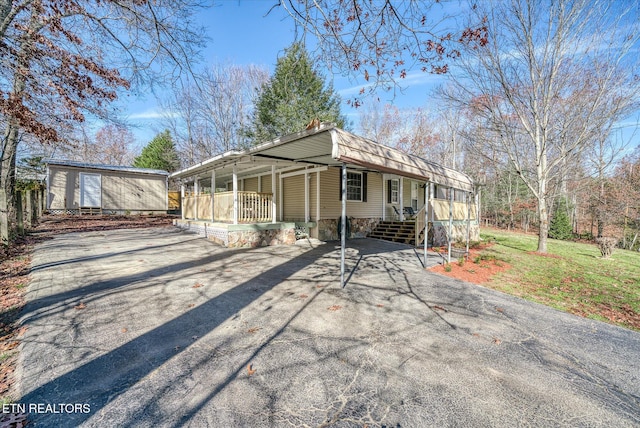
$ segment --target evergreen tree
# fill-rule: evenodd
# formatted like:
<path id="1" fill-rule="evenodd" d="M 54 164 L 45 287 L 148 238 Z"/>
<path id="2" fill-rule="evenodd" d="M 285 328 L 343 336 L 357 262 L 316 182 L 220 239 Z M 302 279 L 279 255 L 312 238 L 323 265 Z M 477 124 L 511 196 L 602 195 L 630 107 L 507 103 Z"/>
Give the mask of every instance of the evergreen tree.
<path id="1" fill-rule="evenodd" d="M 565 198 L 561 198 L 556 204 L 553 216 L 550 223 L 548 236 L 554 239 L 567 240 L 573 238 L 573 228 L 568 213 L 568 205 Z"/>
<path id="2" fill-rule="evenodd" d="M 295 43 L 287 49 L 284 57 L 278 59 L 274 73 L 269 82 L 262 87 L 262 92 L 256 102 L 251 129 L 247 132 L 249 139 L 253 145 L 268 141 L 280 136 L 304 130 L 311 120 L 318 119 L 322 122 L 333 122 L 339 127 L 345 128 L 345 121 L 340 112 L 340 98 L 335 92 L 331 83 L 325 84 L 325 79 L 312 65 L 308 54 L 301 43 Z"/>
<path id="3" fill-rule="evenodd" d="M 165 131 L 155 136 L 152 141 L 147 144 L 142 151 L 141 155 L 134 158 L 133 166 L 143 168 L 157 169 L 172 172 L 178 169 L 180 165 L 178 154 L 169 130 Z"/>

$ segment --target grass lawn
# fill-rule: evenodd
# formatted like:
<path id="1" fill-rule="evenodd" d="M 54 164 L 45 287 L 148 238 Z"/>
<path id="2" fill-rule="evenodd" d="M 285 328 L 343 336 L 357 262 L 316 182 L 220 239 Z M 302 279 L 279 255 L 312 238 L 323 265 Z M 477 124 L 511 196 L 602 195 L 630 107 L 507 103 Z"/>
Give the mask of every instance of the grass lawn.
<path id="1" fill-rule="evenodd" d="M 596 244 L 563 241 L 548 239 L 548 254 L 535 253 L 537 246 L 537 236 L 511 232 L 495 229 L 483 229 L 481 234 L 482 240 L 497 243 L 483 250 L 482 254 L 489 257 L 493 256 L 512 265 L 512 268 L 493 277 L 485 286 L 575 314 L 608 322 L 640 331 L 640 253 L 616 249 L 610 259 L 602 259 Z"/>

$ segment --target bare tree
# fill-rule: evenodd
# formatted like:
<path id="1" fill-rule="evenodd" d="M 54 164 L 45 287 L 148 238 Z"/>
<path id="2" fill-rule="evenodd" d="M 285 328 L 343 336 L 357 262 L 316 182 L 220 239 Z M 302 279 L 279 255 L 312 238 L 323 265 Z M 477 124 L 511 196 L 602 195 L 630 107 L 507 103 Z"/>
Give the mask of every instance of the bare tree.
<path id="1" fill-rule="evenodd" d="M 122 90 L 128 90 L 136 83 L 152 83 L 160 80 L 160 76 L 175 75 L 189 67 L 196 54 L 193 49 L 202 37 L 190 18 L 199 5 L 191 0 L 167 0 L 120 2 L 109 0 L 97 2 L 34 0 L 0 0 L 0 122 L 4 127 L 1 138 L 0 181 L 0 216 L 2 220 L 2 240 L 7 243 L 8 225 L 13 219 L 15 200 L 14 190 L 17 146 L 23 137 L 29 136 L 46 143 L 62 141 L 72 136 L 74 125 L 83 122 L 87 116 L 110 117 L 109 105 Z"/>
<path id="2" fill-rule="evenodd" d="M 228 150 L 240 148 L 246 144 L 244 131 L 250 122 L 250 115 L 254 101 L 269 78 L 268 69 L 255 65 L 243 66 L 228 64 L 216 64 L 197 75 L 197 85 L 193 83 L 175 87 L 170 97 L 162 102 L 165 113 L 165 123 L 176 137 L 177 144 L 184 156 L 183 162 L 188 164 L 201 161 Z"/>
<path id="3" fill-rule="evenodd" d="M 453 73 L 453 85 L 444 91 L 446 98 L 479 118 L 489 137 L 483 141 L 485 150 L 499 153 L 498 159 L 508 162 L 534 195 L 538 203 L 539 230 L 538 251 L 546 253 L 551 190 L 550 185 L 558 180 L 575 156 L 594 143 L 612 124 L 628 115 L 638 107 L 640 82 L 637 78 L 637 57 L 629 55 L 631 49 L 638 46 L 638 5 L 581 0 L 570 1 L 506 0 L 482 4 L 475 12 L 477 22 L 485 22 L 488 43 L 467 43 L 460 60 L 460 72 Z"/>
<path id="4" fill-rule="evenodd" d="M 413 68 L 429 73 L 443 74 L 449 70 L 449 62 L 461 55 L 457 44 L 459 40 L 472 41 L 483 44 L 483 22 L 476 28 L 452 29 L 448 26 L 453 23 L 451 9 L 461 14 L 462 8 L 449 8 L 440 1 L 407 0 L 387 1 L 352 0 L 281 0 L 274 7 L 280 6 L 293 18 L 301 32 L 301 37 L 309 36 L 316 38 L 318 49 L 316 53 L 333 74 L 354 75 L 364 80 L 360 94 L 373 93 L 379 88 L 388 90 L 402 87 L 402 81 Z M 363 99 L 357 97 L 346 102 L 358 107 Z"/>

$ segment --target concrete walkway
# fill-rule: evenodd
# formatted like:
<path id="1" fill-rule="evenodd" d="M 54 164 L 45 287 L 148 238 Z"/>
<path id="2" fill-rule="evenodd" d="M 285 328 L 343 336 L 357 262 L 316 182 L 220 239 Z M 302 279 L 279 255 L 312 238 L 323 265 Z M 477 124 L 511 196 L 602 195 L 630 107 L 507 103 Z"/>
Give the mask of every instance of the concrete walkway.
<path id="1" fill-rule="evenodd" d="M 404 427 L 553 426 L 640 426 L 640 334 L 567 314 L 503 294 L 424 271 L 413 248 L 372 240 L 348 240 L 348 267 L 358 266 L 345 289 L 339 287 L 339 248 L 332 243 L 318 246 L 301 245 L 232 251 L 172 228 L 67 234 L 38 245 L 33 258 L 33 272 L 24 319 L 28 327 L 20 354 L 21 404 L 32 410 L 30 417 L 35 426 L 194 426 L 400 426 Z"/>

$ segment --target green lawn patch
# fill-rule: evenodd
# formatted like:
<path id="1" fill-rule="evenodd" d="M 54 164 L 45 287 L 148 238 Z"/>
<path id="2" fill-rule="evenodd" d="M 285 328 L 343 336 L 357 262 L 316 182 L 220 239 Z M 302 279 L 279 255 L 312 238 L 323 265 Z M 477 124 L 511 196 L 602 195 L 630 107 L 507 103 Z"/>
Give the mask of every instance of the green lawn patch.
<path id="1" fill-rule="evenodd" d="M 569 312 L 590 318 L 602 320 L 636 330 L 640 330 L 640 253 L 616 248 L 611 259 L 603 259 L 597 246 L 594 244 L 548 239 L 548 254 L 536 253 L 537 243 L 537 236 L 492 229 L 487 229 L 480 235 L 484 241 L 492 241 L 496 244 L 482 251 L 484 257 L 494 256 L 511 264 L 511 269 L 496 276 L 489 282 L 485 286 Z"/>

